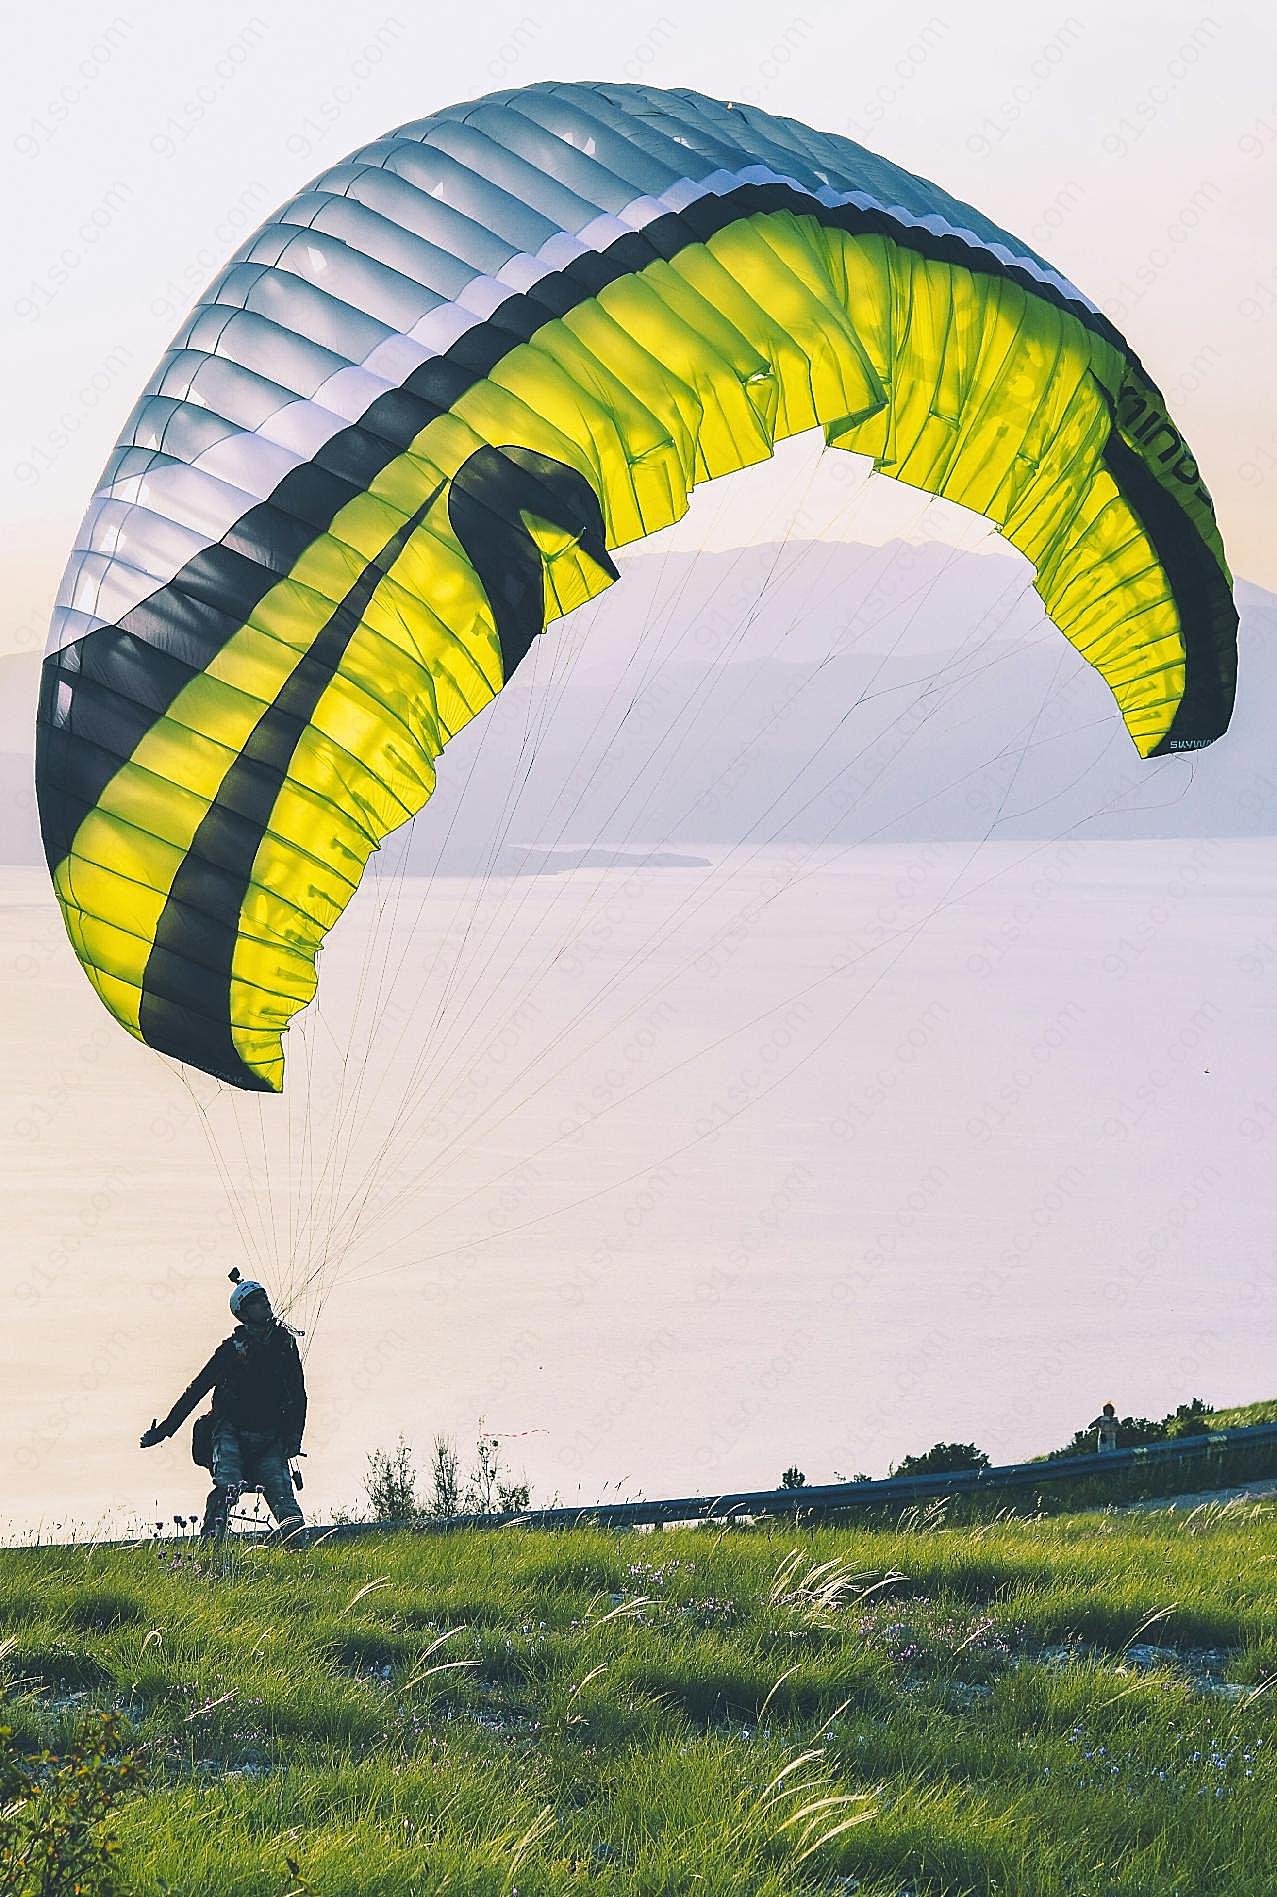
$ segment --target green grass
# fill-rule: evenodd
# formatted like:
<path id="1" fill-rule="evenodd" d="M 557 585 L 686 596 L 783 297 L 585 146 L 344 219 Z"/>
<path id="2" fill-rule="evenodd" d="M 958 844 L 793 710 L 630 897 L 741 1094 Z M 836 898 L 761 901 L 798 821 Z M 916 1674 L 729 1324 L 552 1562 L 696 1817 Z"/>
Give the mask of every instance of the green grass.
<path id="1" fill-rule="evenodd" d="M 613 1897 L 822 1897 L 854 1891 L 861 1897 L 1266 1897 L 1277 1885 L 1277 1633 L 1277 1509 L 1250 1504 L 1174 1516 L 1049 1518 L 922 1529 L 690 1529 L 654 1534 L 492 1532 L 321 1545 L 303 1553 L 242 1546 L 208 1558 L 197 1547 L 0 1550 L 0 1637 L 8 1722 L 22 1747 L 65 1743 L 89 1708 L 119 1707 L 149 1767 L 149 1781 L 116 1818 L 120 1889 L 188 1897 L 443 1893 L 472 1897 L 594 1892 Z"/>
<path id="2" fill-rule="evenodd" d="M 1219 1429 L 1257 1426 L 1264 1424 L 1277 1423 L 1277 1399 L 1269 1399 L 1242 1406 L 1212 1412 L 1208 1420 L 1211 1426 Z"/>

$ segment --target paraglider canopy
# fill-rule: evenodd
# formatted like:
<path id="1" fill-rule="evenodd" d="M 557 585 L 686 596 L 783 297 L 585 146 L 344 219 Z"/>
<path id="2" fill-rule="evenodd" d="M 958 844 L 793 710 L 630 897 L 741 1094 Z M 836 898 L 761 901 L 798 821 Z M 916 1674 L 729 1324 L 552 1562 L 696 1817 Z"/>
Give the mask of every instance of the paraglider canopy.
<path id="1" fill-rule="evenodd" d="M 1209 496 L 1158 391 L 1113 325 L 1045 259 L 975 210 L 852 143 L 748 107 L 636 86 L 543 84 L 489 96 L 401 128 L 324 173 L 250 238 L 200 300 L 141 396 L 91 502 L 59 595 L 40 698 L 37 775 L 45 848 L 70 937 L 92 983 L 124 1027 L 154 1047 L 245 1089 L 281 1088 L 284 1029 L 315 992 L 315 956 L 381 841 L 427 803 L 446 742 L 493 699 L 544 628 L 617 578 L 611 551 L 677 521 L 696 485 L 768 458 L 778 440 L 820 427 L 829 445 L 871 457 L 879 472 L 984 515 L 1034 565 L 1037 590 L 1058 629 L 1105 677 L 1142 756 L 1200 747 L 1226 729 L 1234 694 L 1236 613 Z"/>

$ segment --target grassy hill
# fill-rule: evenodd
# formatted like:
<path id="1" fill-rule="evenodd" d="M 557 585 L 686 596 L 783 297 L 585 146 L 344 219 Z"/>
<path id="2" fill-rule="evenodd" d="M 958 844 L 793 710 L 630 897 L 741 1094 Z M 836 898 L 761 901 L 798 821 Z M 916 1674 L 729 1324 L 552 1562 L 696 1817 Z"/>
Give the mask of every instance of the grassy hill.
<path id="1" fill-rule="evenodd" d="M 1277 1423 L 1277 1399 L 1269 1399 L 1242 1406 L 1211 1412 L 1209 1420 L 1212 1427 L 1223 1429 L 1255 1426 L 1266 1424 Z"/>
<path id="2" fill-rule="evenodd" d="M 1277 1887 L 1277 1693 L 1260 1690 L 1277 1675 L 1277 1509 L 1249 1504 L 1179 1516 L 1095 1516 L 883 1531 L 768 1528 L 634 1534 L 497 1532 L 320 1546 L 298 1553 L 268 1549 L 0 1550 L 0 1643 L 13 1750 L 65 1752 L 96 1707 L 120 1708 L 147 1781 L 118 1806 L 112 1890 L 210 1897 L 583 1893 L 782 1897 L 862 1896 L 1256 1897 Z"/>

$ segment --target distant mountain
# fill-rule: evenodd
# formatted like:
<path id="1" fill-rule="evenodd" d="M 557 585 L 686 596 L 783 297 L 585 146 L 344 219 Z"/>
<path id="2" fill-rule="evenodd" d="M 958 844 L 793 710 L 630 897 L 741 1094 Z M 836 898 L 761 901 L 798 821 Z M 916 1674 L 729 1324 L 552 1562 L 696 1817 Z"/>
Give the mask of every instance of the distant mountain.
<path id="1" fill-rule="evenodd" d="M 1277 765 L 1272 762 L 1271 710 L 1277 699 L 1277 596 L 1241 581 L 1241 682 L 1231 733 L 1208 751 L 1143 764 L 1130 745 L 1105 685 L 1044 618 L 1026 563 L 1008 552 L 971 553 L 933 544 L 816 542 L 758 546 L 737 553 L 661 554 L 658 542 L 622 556 L 622 581 L 591 606 L 552 627 L 495 705 L 448 747 L 434 801 L 420 821 L 387 845 L 384 861 L 450 873 L 540 874 L 726 845 L 977 838 L 1267 836 L 1277 832 Z M 0 862 L 42 861 L 31 786 L 31 733 L 39 657 L 26 653 L 0 659 Z"/>
<path id="2" fill-rule="evenodd" d="M 411 867 L 462 873 L 490 860 L 494 838 L 504 839 L 495 872 L 503 873 L 511 848 L 702 849 L 749 841 L 789 843 L 1086 837 L 1125 838 L 1269 835 L 1277 831 L 1277 775 L 1268 718 L 1277 692 L 1277 596 L 1240 584 L 1242 662 L 1238 707 L 1229 735 L 1207 751 L 1145 763 L 1131 745 L 1106 685 L 1045 619 L 1026 564 L 1017 558 L 896 544 L 882 549 L 820 544 L 661 561 L 653 551 L 633 559 L 618 585 L 585 613 L 554 628 L 536 653 L 537 675 L 518 674 L 488 715 L 450 746 L 430 812 L 386 857 L 408 848 Z"/>

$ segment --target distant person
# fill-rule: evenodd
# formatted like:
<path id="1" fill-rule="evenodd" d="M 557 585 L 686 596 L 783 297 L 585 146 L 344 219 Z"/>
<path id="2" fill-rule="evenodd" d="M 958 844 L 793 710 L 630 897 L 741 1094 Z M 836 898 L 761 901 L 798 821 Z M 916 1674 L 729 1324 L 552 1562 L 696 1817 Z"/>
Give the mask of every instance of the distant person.
<path id="1" fill-rule="evenodd" d="M 300 1453 L 307 1406 L 303 1370 L 294 1330 L 274 1315 L 265 1288 L 253 1280 L 236 1281 L 229 1307 L 238 1324 L 232 1335 L 223 1341 L 162 1422 L 156 1422 L 140 1437 L 140 1447 L 149 1448 L 172 1436 L 206 1394 L 213 1391 L 210 1466 L 214 1485 L 207 1499 L 201 1535 L 220 1539 L 227 1531 L 229 1513 L 243 1489 L 260 1486 L 281 1533 L 291 1533 L 305 1527 L 288 1463 Z"/>
<path id="2" fill-rule="evenodd" d="M 1112 1453 L 1118 1449 L 1118 1424 L 1114 1405 L 1110 1402 L 1104 1405 L 1100 1415 L 1088 1426 L 1097 1430 L 1096 1451 L 1100 1454 Z"/>

